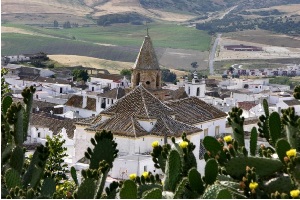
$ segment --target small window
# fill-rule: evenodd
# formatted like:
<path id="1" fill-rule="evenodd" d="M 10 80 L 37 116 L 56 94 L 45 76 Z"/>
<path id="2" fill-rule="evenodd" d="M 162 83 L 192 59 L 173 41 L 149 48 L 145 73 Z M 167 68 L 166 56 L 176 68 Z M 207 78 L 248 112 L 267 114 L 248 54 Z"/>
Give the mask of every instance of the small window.
<path id="1" fill-rule="evenodd" d="M 219 133 L 220 126 L 216 126 L 215 129 L 215 134 L 216 136 L 220 134 Z"/>
<path id="2" fill-rule="evenodd" d="M 144 137 L 143 140 L 144 142 Z"/>
<path id="3" fill-rule="evenodd" d="M 38 138 L 40 138 L 40 131 L 38 134 Z"/>
<path id="4" fill-rule="evenodd" d="M 92 114 L 93 117 L 95 117 L 95 114 Z"/>
<path id="5" fill-rule="evenodd" d="M 144 172 L 147 172 L 147 166 L 144 166 Z"/>
<path id="6" fill-rule="evenodd" d="M 147 81 L 146 84 L 149 85 L 150 83 L 150 81 Z"/>
<path id="7" fill-rule="evenodd" d="M 113 99 L 111 99 L 111 104 L 113 104 Z"/>

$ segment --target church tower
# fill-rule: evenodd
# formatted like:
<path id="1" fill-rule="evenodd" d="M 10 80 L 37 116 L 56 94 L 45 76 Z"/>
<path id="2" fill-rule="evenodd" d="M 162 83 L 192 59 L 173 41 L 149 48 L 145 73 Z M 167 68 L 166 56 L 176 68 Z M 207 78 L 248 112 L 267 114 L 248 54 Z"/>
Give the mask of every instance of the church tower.
<path id="1" fill-rule="evenodd" d="M 134 88 L 140 84 L 141 84 L 147 89 L 154 90 L 161 89 L 161 79 L 162 77 L 161 72 L 155 52 L 152 43 L 150 36 L 147 34 L 140 49 L 138 56 L 134 65 L 132 69 L 131 86 L 133 88 Z"/>

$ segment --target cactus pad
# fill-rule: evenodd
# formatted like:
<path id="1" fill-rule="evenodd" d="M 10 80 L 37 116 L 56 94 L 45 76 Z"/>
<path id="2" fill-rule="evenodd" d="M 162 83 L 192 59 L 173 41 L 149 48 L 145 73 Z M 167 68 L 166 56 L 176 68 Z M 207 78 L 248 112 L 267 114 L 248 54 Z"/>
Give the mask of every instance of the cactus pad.
<path id="1" fill-rule="evenodd" d="M 154 188 L 148 191 L 143 193 L 142 199 L 162 199 L 162 190 L 158 188 Z"/>

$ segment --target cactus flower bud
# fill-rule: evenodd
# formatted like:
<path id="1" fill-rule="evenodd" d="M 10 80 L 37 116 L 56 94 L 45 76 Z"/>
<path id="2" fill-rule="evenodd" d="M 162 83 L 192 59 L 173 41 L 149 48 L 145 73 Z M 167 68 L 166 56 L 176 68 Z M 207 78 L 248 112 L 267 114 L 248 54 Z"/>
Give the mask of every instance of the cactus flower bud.
<path id="1" fill-rule="evenodd" d="M 290 190 L 290 195 L 292 198 L 296 198 L 299 197 L 300 193 L 300 190 L 292 190 L 291 192 Z"/>
<path id="2" fill-rule="evenodd" d="M 233 145 L 231 144 L 229 144 L 228 147 L 229 149 L 233 149 Z"/>
<path id="3" fill-rule="evenodd" d="M 185 141 L 181 141 L 183 142 L 179 142 L 181 143 L 179 145 L 182 149 L 187 148 L 188 144 L 189 143 Z"/>
<path id="4" fill-rule="evenodd" d="M 250 171 L 252 169 L 248 166 L 246 166 L 246 171 Z"/>
<path id="5" fill-rule="evenodd" d="M 289 162 L 289 158 L 286 156 L 285 155 L 284 160 L 285 162 Z"/>
<path id="6" fill-rule="evenodd" d="M 158 141 L 154 141 L 153 143 L 152 141 L 152 147 L 154 148 L 158 146 L 159 146 L 159 142 Z"/>
<path id="7" fill-rule="evenodd" d="M 134 172 L 133 174 L 130 174 L 129 177 L 131 180 L 135 180 L 137 176 Z"/>
<path id="8" fill-rule="evenodd" d="M 295 157 L 297 152 L 296 153 L 296 149 L 291 149 L 288 151 L 286 151 L 286 154 L 289 158 L 294 157 Z"/>
<path id="9" fill-rule="evenodd" d="M 247 186 L 245 184 L 242 180 L 240 183 L 240 188 L 243 189 Z"/>
<path id="10" fill-rule="evenodd" d="M 145 179 L 148 178 L 149 174 L 149 172 L 143 172 L 142 175 Z"/>
<path id="11" fill-rule="evenodd" d="M 248 180 L 246 179 L 248 178 L 244 177 L 242 178 L 243 182 L 246 182 Z"/>
<path id="12" fill-rule="evenodd" d="M 252 182 L 249 184 L 249 188 L 252 190 L 254 190 L 258 187 L 258 183 L 254 182 Z"/>
<path id="13" fill-rule="evenodd" d="M 229 135 L 224 137 L 224 141 L 227 142 L 227 143 L 232 141 L 232 137 Z"/>

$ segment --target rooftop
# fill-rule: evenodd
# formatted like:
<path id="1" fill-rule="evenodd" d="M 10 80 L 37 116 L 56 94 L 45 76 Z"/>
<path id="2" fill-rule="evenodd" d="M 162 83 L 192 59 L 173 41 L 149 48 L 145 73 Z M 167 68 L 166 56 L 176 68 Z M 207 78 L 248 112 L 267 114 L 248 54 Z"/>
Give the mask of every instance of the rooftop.
<path id="1" fill-rule="evenodd" d="M 300 105 L 300 100 L 295 99 L 293 100 L 284 100 L 283 102 L 287 104 L 289 106 L 291 106 Z"/>
<path id="2" fill-rule="evenodd" d="M 149 35 L 146 35 L 142 45 L 135 63 L 132 69 L 154 70 L 158 70 L 160 69 L 159 65 L 151 39 Z"/>

